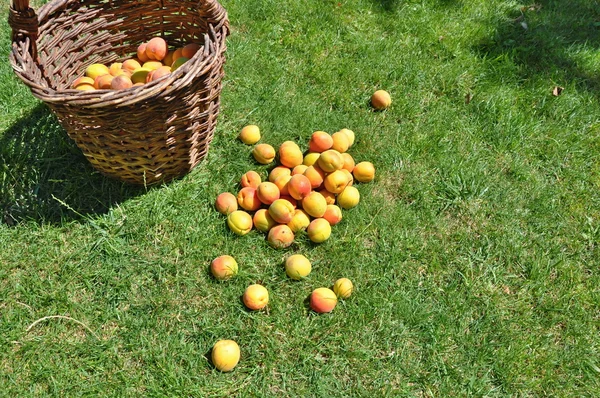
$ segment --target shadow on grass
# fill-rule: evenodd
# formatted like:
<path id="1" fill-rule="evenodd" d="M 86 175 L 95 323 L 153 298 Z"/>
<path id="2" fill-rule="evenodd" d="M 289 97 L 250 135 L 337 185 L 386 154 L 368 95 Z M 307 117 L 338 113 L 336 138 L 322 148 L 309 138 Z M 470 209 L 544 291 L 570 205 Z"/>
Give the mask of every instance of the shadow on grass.
<path id="1" fill-rule="evenodd" d="M 597 72 L 585 70 L 573 56 L 581 49 L 596 50 L 600 47 L 600 8 L 597 2 L 578 0 L 565 1 L 559 0 L 551 0 L 542 2 L 533 2 L 528 6 L 517 8 L 500 23 L 496 22 L 497 26 L 495 35 L 483 40 L 475 46 L 475 50 L 488 59 L 507 57 L 522 69 L 522 79 L 527 79 L 542 73 L 561 77 L 565 83 L 574 82 L 586 89 L 596 91 L 600 88 L 600 80 Z"/>
<path id="2" fill-rule="evenodd" d="M 406 0 L 371 0 L 377 7 L 386 12 L 395 12 L 402 5 L 409 3 L 411 3 Z M 460 4 L 460 0 L 438 0 L 434 2 L 436 5 L 447 6 Z"/>
<path id="3" fill-rule="evenodd" d="M 86 215 L 106 213 L 112 206 L 128 198 L 143 193 L 143 188 L 129 186 L 101 174 L 94 169 L 72 140 L 68 136 L 49 109 L 44 104 L 39 104 L 26 116 L 5 131 L 0 138 L 0 221 L 12 226 L 23 221 L 34 221 L 44 223 L 56 223 L 66 220 L 76 220 Z"/>

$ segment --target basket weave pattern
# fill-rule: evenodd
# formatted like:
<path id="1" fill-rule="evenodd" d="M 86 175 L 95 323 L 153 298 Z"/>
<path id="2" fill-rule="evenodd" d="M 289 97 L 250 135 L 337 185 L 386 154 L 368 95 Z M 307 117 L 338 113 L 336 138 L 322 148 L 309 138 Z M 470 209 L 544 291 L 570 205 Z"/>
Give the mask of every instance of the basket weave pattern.
<path id="1" fill-rule="evenodd" d="M 223 72 L 225 40 L 229 32 L 227 12 L 216 0 L 185 1 L 177 0 L 125 0 L 121 1 L 55 0 L 41 7 L 36 15 L 26 0 L 14 0 L 8 17 L 13 31 L 13 43 L 10 58 L 14 71 L 36 96 L 51 108 L 66 131 L 96 169 L 105 174 L 129 183 L 150 185 L 170 180 L 188 173 L 206 155 L 215 130 Z M 108 64 L 135 57 L 137 46 L 155 36 L 162 36 L 172 48 L 196 42 L 202 46 L 196 55 L 173 73 L 145 85 L 124 90 L 77 91 L 70 88 L 74 80 L 82 75 L 87 66 L 94 63 Z"/>

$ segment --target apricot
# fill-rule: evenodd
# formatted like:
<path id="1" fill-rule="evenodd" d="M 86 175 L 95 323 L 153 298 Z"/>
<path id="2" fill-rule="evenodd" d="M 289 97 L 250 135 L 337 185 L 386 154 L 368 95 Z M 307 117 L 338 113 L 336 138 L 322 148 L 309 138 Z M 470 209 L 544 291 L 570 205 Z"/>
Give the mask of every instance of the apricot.
<path id="1" fill-rule="evenodd" d="M 199 44 L 195 43 L 190 43 L 183 47 L 181 52 L 182 56 L 187 58 L 190 59 L 198 52 L 201 47 Z"/>
<path id="2" fill-rule="evenodd" d="M 251 187 L 258 188 L 262 181 L 260 175 L 255 171 L 251 170 L 242 175 L 241 179 L 240 184 L 243 187 Z"/>
<path id="3" fill-rule="evenodd" d="M 163 66 L 162 62 L 158 61 L 146 61 L 142 66 L 142 68 L 148 69 L 152 71 L 153 70 L 155 70 Z"/>
<path id="4" fill-rule="evenodd" d="M 341 210 L 337 205 L 333 204 L 328 204 L 324 216 L 323 214 L 323 218 L 327 220 L 331 226 L 333 226 L 340 222 L 343 218 Z"/>
<path id="5" fill-rule="evenodd" d="M 136 70 L 141 68 L 141 65 L 137 60 L 133 59 L 129 59 L 125 61 L 122 64 L 121 68 L 132 73 Z"/>
<path id="6" fill-rule="evenodd" d="M 159 37 L 155 37 L 148 41 L 146 46 L 145 53 L 147 57 L 151 60 L 162 61 L 168 53 L 168 47 L 166 42 L 163 38 Z"/>
<path id="7" fill-rule="evenodd" d="M 350 147 L 354 144 L 355 138 L 355 134 L 352 130 L 345 128 L 339 131 L 345 134 L 346 134 L 349 140 L 349 147 Z"/>
<path id="8" fill-rule="evenodd" d="M 117 90 L 132 88 L 133 84 L 131 80 L 128 76 L 124 75 L 119 75 L 115 77 L 114 77 L 111 82 L 111 88 Z"/>
<path id="9" fill-rule="evenodd" d="M 347 186 L 342 192 L 338 194 L 337 198 L 337 202 L 340 207 L 344 209 L 350 209 L 356 206 L 360 201 L 360 194 L 357 188 L 353 186 Z"/>
<path id="10" fill-rule="evenodd" d="M 91 65 L 86 68 L 85 72 L 85 76 L 89 77 L 95 80 L 98 77 L 104 75 L 109 74 L 109 69 L 106 65 L 96 63 Z"/>
<path id="11" fill-rule="evenodd" d="M 279 189 L 281 195 L 287 195 L 291 196 L 289 192 L 289 188 L 288 184 L 292 177 L 285 174 L 283 174 L 275 179 L 274 183 Z"/>
<path id="12" fill-rule="evenodd" d="M 321 189 L 323 190 L 317 191 L 325 198 L 327 205 L 334 204 L 336 203 L 336 195 L 333 193 L 325 189 Z"/>
<path id="13" fill-rule="evenodd" d="M 239 139 L 244 143 L 248 145 L 252 145 L 258 142 L 261 138 L 260 131 L 259 127 L 255 125 L 248 125 L 243 127 L 238 136 Z"/>
<path id="14" fill-rule="evenodd" d="M 273 168 L 269 174 L 269 178 L 268 176 L 269 181 L 274 182 L 279 176 L 284 175 L 291 177 L 291 171 L 289 168 L 281 166 L 276 166 L 278 167 Z"/>
<path id="15" fill-rule="evenodd" d="M 319 166 L 315 164 L 307 168 L 303 174 L 305 176 L 309 179 L 311 183 L 311 187 L 314 189 L 318 189 L 323 183 L 325 177 L 325 173 Z"/>
<path id="16" fill-rule="evenodd" d="M 375 170 L 374 165 L 370 162 L 363 161 L 357 164 L 354 168 L 352 172 L 356 181 L 364 183 L 367 183 L 373 180 L 375 175 Z"/>
<path id="17" fill-rule="evenodd" d="M 290 203 L 295 210 L 297 207 L 297 200 L 288 195 L 280 195 L 280 200 L 284 200 Z"/>
<path id="18" fill-rule="evenodd" d="M 141 67 L 143 68 L 136 69 L 131 76 L 131 79 L 134 84 L 139 83 L 145 83 L 147 79 L 147 76 L 150 71 L 151 70 Z"/>
<path id="19" fill-rule="evenodd" d="M 93 78 L 87 76 L 83 76 L 76 79 L 72 84 L 72 88 L 77 88 L 77 86 L 84 84 L 93 86 L 94 84 L 94 79 L 91 79 Z"/>
<path id="20" fill-rule="evenodd" d="M 312 266 L 310 262 L 304 255 L 300 254 L 295 254 L 286 258 L 285 263 L 285 270 L 288 277 L 294 280 L 300 280 L 308 276 L 312 270 Z"/>
<path id="21" fill-rule="evenodd" d="M 297 200 L 301 200 L 305 197 L 310 193 L 312 189 L 311 182 L 307 177 L 301 174 L 297 174 L 291 176 L 287 184 L 288 191 L 290 196 Z"/>
<path id="22" fill-rule="evenodd" d="M 267 209 L 260 209 L 255 212 L 253 219 L 253 223 L 257 230 L 263 232 L 267 232 L 278 223 L 272 218 Z"/>
<path id="23" fill-rule="evenodd" d="M 275 226 L 269 230 L 268 234 L 267 239 L 269 243 L 273 248 L 280 249 L 288 247 L 293 243 L 295 236 L 291 229 L 285 224 Z"/>
<path id="24" fill-rule="evenodd" d="M 295 213 L 295 209 L 293 205 L 288 201 L 280 198 L 276 200 L 270 205 L 268 209 L 269 213 L 274 220 L 278 223 L 283 224 L 289 223 L 292 219 Z"/>
<path id="25" fill-rule="evenodd" d="M 164 65 L 153 71 L 150 80 L 153 81 L 160 79 L 161 77 L 169 75 L 171 72 L 171 67 Z"/>
<path id="26" fill-rule="evenodd" d="M 306 154 L 303 159 L 303 164 L 307 166 L 311 166 L 315 164 L 317 161 L 320 155 L 320 153 L 316 152 L 310 152 Z"/>
<path id="27" fill-rule="evenodd" d="M 280 146 L 279 151 L 279 160 L 282 165 L 289 168 L 293 168 L 298 165 L 302 164 L 303 158 L 303 154 L 298 145 L 291 141 L 286 141 Z"/>
<path id="28" fill-rule="evenodd" d="M 327 175 L 324 180 L 324 186 L 326 190 L 334 194 L 338 194 L 344 190 L 349 183 L 349 179 L 345 172 L 343 170 L 337 170 Z"/>
<path id="29" fill-rule="evenodd" d="M 337 297 L 344 299 L 349 298 L 353 290 L 353 285 L 350 279 L 346 278 L 340 278 L 334 282 L 333 290 Z"/>
<path id="30" fill-rule="evenodd" d="M 323 218 L 314 218 L 309 225 L 306 230 L 308 236 L 310 240 L 316 243 L 322 243 L 330 237 L 331 233 L 331 226 L 327 220 Z"/>
<path id="31" fill-rule="evenodd" d="M 332 133 L 332 137 L 333 143 L 331 149 L 333 149 L 341 153 L 343 153 L 347 151 L 349 147 L 350 146 L 348 137 L 345 133 L 341 132 L 337 132 L 333 134 Z"/>
<path id="32" fill-rule="evenodd" d="M 387 91 L 383 90 L 378 90 L 371 96 L 371 105 L 377 110 L 385 110 L 391 105 L 392 101 L 390 95 Z"/>
<path id="33" fill-rule="evenodd" d="M 109 68 L 109 74 L 110 74 L 115 77 L 122 73 L 123 69 L 122 68 L 122 63 L 112 63 Z"/>
<path id="34" fill-rule="evenodd" d="M 256 187 L 258 197 L 260 201 L 264 204 L 269 205 L 280 197 L 280 192 L 278 186 L 271 182 L 267 181 L 259 184 L 257 188 Z"/>
<path id="35" fill-rule="evenodd" d="M 166 66 L 171 66 L 173 62 L 174 51 L 168 51 L 167 55 L 166 55 L 162 61 L 162 63 Z"/>
<path id="36" fill-rule="evenodd" d="M 301 202 L 302 203 L 302 207 L 311 217 L 319 218 L 323 216 L 325 212 L 327 207 L 327 203 L 325 198 L 320 193 L 315 191 L 311 191 L 308 195 L 303 198 Z"/>
<path id="37" fill-rule="evenodd" d="M 259 284 L 254 284 L 247 287 L 244 292 L 242 298 L 244 303 L 246 307 L 252 310 L 259 310 L 263 308 L 267 305 L 269 301 L 269 297 L 268 290 L 263 286 Z"/>
<path id="38" fill-rule="evenodd" d="M 228 192 L 223 192 L 216 197 L 215 206 L 218 212 L 224 215 L 227 215 L 234 211 L 238 210 L 238 204 L 236 196 Z"/>
<path id="39" fill-rule="evenodd" d="M 305 164 L 301 164 L 294 167 L 291 172 L 291 175 L 302 174 L 305 172 L 308 167 L 309 166 L 303 165 Z"/>
<path id="40" fill-rule="evenodd" d="M 97 77 L 96 78 L 94 82 L 94 87 L 97 89 L 110 89 L 111 87 L 111 83 L 114 78 L 113 76 L 109 74 L 105 74 Z"/>
<path id="41" fill-rule="evenodd" d="M 261 205 L 261 202 L 258 196 L 257 189 L 252 187 L 243 187 L 239 192 L 237 196 L 238 204 L 241 207 L 245 210 L 250 211 L 255 211 L 259 209 Z"/>
<path id="42" fill-rule="evenodd" d="M 142 62 L 146 62 L 150 59 L 149 58 L 146 53 L 147 43 L 143 43 L 138 46 L 136 54 L 137 54 L 137 58 Z"/>
<path id="43" fill-rule="evenodd" d="M 352 186 L 354 182 L 354 178 L 353 174 L 346 169 L 342 169 L 338 171 L 340 171 L 342 172 L 347 176 L 348 182 L 347 186 Z"/>
<path id="44" fill-rule="evenodd" d="M 86 83 L 84 84 L 79 84 L 76 88 L 77 90 L 84 91 L 93 91 L 97 89 L 92 85 Z"/>
<path id="45" fill-rule="evenodd" d="M 346 152 L 341 154 L 343 160 L 343 164 L 342 168 L 350 172 L 352 172 L 355 166 L 355 162 L 353 158 L 350 154 Z"/>
<path id="46" fill-rule="evenodd" d="M 329 173 L 340 169 L 343 167 L 344 161 L 340 153 L 335 150 L 331 149 L 325 151 L 321 153 L 317 162 L 318 165 L 324 172 Z"/>
<path id="47" fill-rule="evenodd" d="M 230 213 L 227 217 L 227 223 L 230 230 L 236 234 L 241 236 L 245 235 L 251 231 L 253 225 L 253 221 L 251 216 L 246 212 L 242 210 L 237 210 Z"/>
<path id="48" fill-rule="evenodd" d="M 331 136 L 327 133 L 323 131 L 315 131 L 311 136 L 309 143 L 309 152 L 316 152 L 321 153 L 331 148 L 333 144 L 333 140 Z"/>
<path id="49" fill-rule="evenodd" d="M 268 164 L 274 161 L 275 155 L 275 149 L 271 145 L 267 144 L 257 144 L 253 149 L 252 153 L 256 161 L 261 164 Z"/>
<path id="50" fill-rule="evenodd" d="M 235 276 L 238 272 L 238 263 L 232 256 L 228 255 L 222 255 L 212 260 L 210 267 L 211 272 L 215 279 L 220 280 L 227 280 Z"/>
<path id="51" fill-rule="evenodd" d="M 185 57 L 180 57 L 175 60 L 171 66 L 173 72 L 174 71 L 176 70 L 188 61 L 189 59 Z"/>
<path id="52" fill-rule="evenodd" d="M 290 222 L 287 223 L 287 226 L 295 233 L 301 230 L 306 229 L 310 223 L 310 218 L 308 214 L 304 210 L 300 209 L 295 209 L 294 214 Z"/>
<path id="53" fill-rule="evenodd" d="M 222 372 L 228 372 L 234 369 L 240 359 L 240 349 L 238 344 L 232 340 L 219 340 L 213 347 L 211 351 L 211 359 L 216 369 Z"/>
<path id="54" fill-rule="evenodd" d="M 335 293 L 330 289 L 326 288 L 317 288 L 311 293 L 310 298 L 310 308 L 314 311 L 318 313 L 327 313 L 332 311 L 336 307 L 337 303 L 337 297 Z"/>
<path id="55" fill-rule="evenodd" d="M 171 67 L 174 62 L 175 61 L 180 58 L 183 57 L 182 52 L 182 48 L 175 49 L 172 56 Z"/>

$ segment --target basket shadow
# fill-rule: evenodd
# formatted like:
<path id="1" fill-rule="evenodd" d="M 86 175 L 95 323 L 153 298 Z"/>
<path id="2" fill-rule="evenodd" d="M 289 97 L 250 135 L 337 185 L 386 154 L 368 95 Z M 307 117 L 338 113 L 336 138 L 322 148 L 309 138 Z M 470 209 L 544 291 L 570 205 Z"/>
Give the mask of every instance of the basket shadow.
<path id="1" fill-rule="evenodd" d="M 87 215 L 105 213 L 113 206 L 129 198 L 145 192 L 144 188 L 129 185 L 105 176 L 95 170 L 72 140 L 67 135 L 52 112 L 43 104 L 38 104 L 30 113 L 7 129 L 0 137 L 0 222 L 12 225 L 25 221 L 32 221 L 42 223 L 58 223 L 62 221 L 77 220 Z"/>

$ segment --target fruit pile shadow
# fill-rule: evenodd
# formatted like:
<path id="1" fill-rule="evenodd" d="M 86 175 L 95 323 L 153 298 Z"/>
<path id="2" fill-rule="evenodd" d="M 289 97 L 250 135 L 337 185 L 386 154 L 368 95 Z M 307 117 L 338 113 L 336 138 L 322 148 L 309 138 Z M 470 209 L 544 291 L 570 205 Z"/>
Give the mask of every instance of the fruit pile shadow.
<path id="1" fill-rule="evenodd" d="M 495 34 L 483 39 L 473 47 L 485 59 L 498 59 L 506 57 L 519 67 L 520 79 L 526 81 L 537 75 L 548 76 L 555 79 L 559 76 L 561 84 L 575 83 L 579 87 L 597 93 L 600 88 L 600 81 L 597 71 L 585 70 L 573 56 L 578 47 L 597 51 L 600 46 L 600 8 L 597 3 L 584 0 L 550 0 L 534 2 L 524 7 L 517 6 L 507 15 L 489 22 L 494 28 Z"/>
<path id="2" fill-rule="evenodd" d="M 87 215 L 106 213 L 111 207 L 120 202 L 144 192 L 144 188 L 131 186 L 102 175 L 94 169 L 76 145 L 68 136 L 48 107 L 40 103 L 28 114 L 6 130 L 0 136 L 0 222 L 10 225 L 14 225 L 24 221 L 33 221 L 41 223 L 58 223 L 62 221 L 77 220 Z"/>

